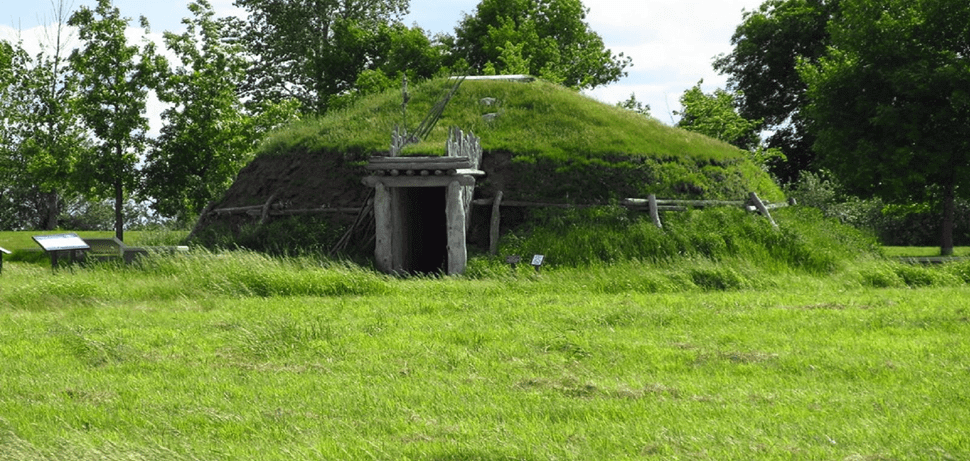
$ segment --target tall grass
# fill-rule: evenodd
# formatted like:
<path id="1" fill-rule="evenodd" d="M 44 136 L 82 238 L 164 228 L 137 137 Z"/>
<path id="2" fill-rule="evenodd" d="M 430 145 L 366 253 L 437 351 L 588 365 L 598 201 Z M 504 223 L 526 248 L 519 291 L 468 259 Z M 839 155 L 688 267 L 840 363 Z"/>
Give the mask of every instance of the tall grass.
<path id="1" fill-rule="evenodd" d="M 21 279 L 0 293 L 0 299 L 11 305 L 29 308 L 42 308 L 67 304 L 95 304 L 110 299 L 137 301 L 203 298 L 212 296 L 249 297 L 310 296 L 342 296 L 378 294 L 386 290 L 386 278 L 356 265 L 324 261 L 307 257 L 274 257 L 249 251 L 215 252 L 197 250 L 189 253 L 159 254 L 141 258 L 133 266 L 124 266 L 114 262 L 89 264 L 81 267 L 60 269 L 56 274 L 42 264 L 18 266 L 17 274 L 5 274 L 5 279 Z M 117 284 L 119 276 L 128 279 L 131 283 Z"/>
<path id="2" fill-rule="evenodd" d="M 970 356 L 968 345 L 970 302 L 965 295 L 967 263 L 928 268 L 904 266 L 878 257 L 847 259 L 832 273 L 817 275 L 801 268 L 776 273 L 734 258 L 683 257 L 654 263 L 631 260 L 571 267 L 554 264 L 538 273 L 525 266 L 513 275 L 508 267 L 487 277 L 387 278 L 364 268 L 303 257 L 278 258 L 238 251 L 153 256 L 134 266 L 101 265 L 54 273 L 44 266 L 12 262 L 0 279 L 0 460 L 211 459 L 967 459 L 968 455 Z M 899 288 L 874 288 L 861 280 L 877 270 L 895 274 Z M 699 246 L 726 251 L 728 244 Z"/>
<path id="3" fill-rule="evenodd" d="M 550 263 L 568 266 L 581 266 L 635 260 L 657 263 L 672 262 L 684 259 L 709 261 L 715 263 L 739 259 L 766 270 L 793 269 L 815 274 L 828 274 L 843 267 L 848 261 L 876 254 L 877 248 L 874 240 L 861 232 L 822 218 L 815 210 L 806 208 L 784 210 L 778 213 L 779 228 L 773 228 L 767 220 L 735 208 L 725 207 L 664 214 L 664 229 L 657 229 L 645 214 L 632 212 L 619 207 L 568 210 L 544 210 L 536 213 L 528 227 L 505 238 L 501 251 L 508 254 L 544 254 Z"/>

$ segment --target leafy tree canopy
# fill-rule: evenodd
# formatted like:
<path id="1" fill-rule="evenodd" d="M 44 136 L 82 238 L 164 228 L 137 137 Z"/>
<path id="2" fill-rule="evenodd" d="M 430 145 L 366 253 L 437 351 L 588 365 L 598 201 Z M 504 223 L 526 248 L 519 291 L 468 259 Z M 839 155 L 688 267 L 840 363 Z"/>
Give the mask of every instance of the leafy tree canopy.
<path id="1" fill-rule="evenodd" d="M 290 99 L 299 100 L 305 113 L 324 114 L 335 104 L 340 104 L 357 89 L 359 79 L 377 86 L 381 84 L 380 76 L 390 78 L 407 71 L 422 77 L 429 77 L 439 70 L 428 40 L 420 29 L 408 29 L 400 24 L 400 19 L 407 11 L 408 0 L 236 0 L 235 5 L 249 12 L 246 22 L 237 24 L 239 43 L 243 44 L 253 61 L 244 87 L 244 97 L 257 102 L 280 102 Z"/>
<path id="2" fill-rule="evenodd" d="M 144 192 L 154 199 L 153 209 L 161 215 L 187 220 L 196 217 L 210 201 L 226 190 L 238 171 L 251 157 L 256 144 L 264 132 L 295 113 L 295 104 L 260 108 L 259 114 L 249 113 L 235 91 L 245 78 L 247 63 L 238 45 L 227 43 L 223 40 L 231 23 L 214 19 L 213 9 L 206 0 L 199 0 L 187 6 L 195 18 L 183 20 L 187 30 L 182 34 L 165 33 L 166 46 L 178 57 L 182 65 L 168 74 L 159 91 L 160 99 L 173 105 L 162 114 L 165 124 L 155 145 L 146 160 Z"/>
<path id="3" fill-rule="evenodd" d="M 617 103 L 616 106 L 622 108 L 633 111 L 644 116 L 651 117 L 650 109 L 651 110 L 650 106 L 637 99 L 635 93 L 631 93 L 630 97 L 626 100 Z"/>
<path id="4" fill-rule="evenodd" d="M 783 155 L 777 148 L 769 148 L 763 145 L 759 132 L 762 121 L 745 119 L 737 112 L 736 99 L 740 94 L 718 89 L 708 95 L 701 90 L 702 80 L 693 87 L 685 91 L 681 98 L 682 112 L 676 113 L 682 117 L 676 125 L 687 130 L 700 133 L 713 138 L 721 140 L 751 153 L 753 160 L 758 164 L 764 166 Z"/>
<path id="5" fill-rule="evenodd" d="M 68 24 L 77 27 L 82 47 L 72 53 L 69 59 L 73 71 L 78 75 L 79 93 L 76 108 L 85 125 L 96 139 L 96 146 L 79 160 L 78 180 L 85 193 L 94 198 L 113 198 L 115 202 L 115 231 L 118 238 L 123 240 L 125 193 L 135 190 L 140 181 L 140 174 L 136 167 L 138 156 L 146 151 L 148 123 L 145 113 L 149 90 L 157 86 L 160 70 L 167 68 L 166 60 L 156 54 L 152 43 L 148 42 L 141 49 L 128 43 L 125 34 L 129 22 L 109 0 L 100 0 L 94 9 L 83 6 L 71 16 Z M 148 28 L 147 21 L 142 17 L 142 27 Z"/>
<path id="6" fill-rule="evenodd" d="M 723 74 L 729 74 L 728 89 L 737 93 L 737 104 L 741 116 L 749 120 L 762 120 L 761 128 L 774 132 L 767 140 L 768 146 L 780 148 L 787 158 L 787 162 L 773 162 L 771 166 L 774 174 L 785 182 L 796 181 L 800 171 L 813 169 L 815 155 L 811 148 L 813 139 L 806 129 L 806 122 L 801 111 L 805 104 L 806 86 L 796 70 L 798 61 L 817 62 L 830 44 L 828 22 L 838 16 L 841 0 L 767 0 L 755 11 L 745 12 L 743 20 L 732 37 L 733 50 L 729 54 L 720 56 L 714 61 L 714 68 Z"/>
<path id="7" fill-rule="evenodd" d="M 874 195 L 898 203 L 936 198 L 943 206 L 942 253 L 951 252 L 954 197 L 970 197 L 970 3 L 944 0 L 842 0 L 842 16 L 831 24 L 832 45 L 817 66 L 806 60 L 799 68 L 807 84 L 809 104 L 806 109 L 816 141 L 814 145 L 824 164 L 832 169 L 851 190 L 859 194 Z"/>
<path id="8" fill-rule="evenodd" d="M 89 143 L 71 102 L 77 95 L 77 82 L 66 63 L 68 30 L 65 24 L 68 18 L 67 8 L 63 1 L 54 5 L 55 22 L 47 41 L 41 43 L 43 49 L 32 59 L 18 42 L 15 47 L 9 44 L 0 45 L 0 55 L 6 55 L 8 59 L 0 58 L 8 72 L 0 71 L 0 79 L 7 83 L 0 87 L 0 165 L 0 205 L 1 210 L 0 227 L 12 229 L 30 228 L 54 230 L 59 224 L 59 216 L 64 207 L 63 197 L 72 194 L 71 183 L 78 157 Z"/>
<path id="9" fill-rule="evenodd" d="M 483 0 L 478 6 L 474 15 L 466 15 L 455 31 L 454 50 L 451 60 L 452 67 L 458 69 L 463 63 L 478 73 L 522 73 L 536 76 L 574 88 L 588 89 L 614 82 L 627 75 L 625 69 L 632 65 L 632 59 L 621 54 L 615 55 L 605 47 L 602 38 L 589 27 L 585 20 L 588 10 L 580 0 Z"/>
<path id="10" fill-rule="evenodd" d="M 744 118 L 736 112 L 735 99 L 738 93 L 732 93 L 719 88 L 710 94 L 703 93 L 701 86 L 702 80 L 693 87 L 685 91 L 680 100 L 683 110 L 676 114 L 682 116 L 676 126 L 692 131 L 701 133 L 713 138 L 721 140 L 740 148 L 747 150 L 756 147 L 760 141 L 758 134 L 759 120 L 752 121 Z"/>

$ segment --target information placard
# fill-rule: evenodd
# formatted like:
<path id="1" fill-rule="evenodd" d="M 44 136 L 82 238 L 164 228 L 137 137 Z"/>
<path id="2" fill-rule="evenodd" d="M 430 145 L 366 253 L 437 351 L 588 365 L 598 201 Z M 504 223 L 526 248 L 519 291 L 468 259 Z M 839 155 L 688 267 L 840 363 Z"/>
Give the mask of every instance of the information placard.
<path id="1" fill-rule="evenodd" d="M 32 238 L 47 252 L 69 250 L 86 250 L 90 249 L 89 245 L 82 240 L 77 234 L 70 233 L 68 234 L 58 234 L 34 236 Z"/>

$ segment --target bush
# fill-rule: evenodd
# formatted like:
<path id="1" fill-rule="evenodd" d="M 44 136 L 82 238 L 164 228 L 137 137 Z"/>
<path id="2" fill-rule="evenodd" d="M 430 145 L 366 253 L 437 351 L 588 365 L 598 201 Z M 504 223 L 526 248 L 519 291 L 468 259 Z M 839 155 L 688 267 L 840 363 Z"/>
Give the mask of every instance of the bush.
<path id="1" fill-rule="evenodd" d="M 842 223 L 873 233 L 883 245 L 896 246 L 936 246 L 940 244 L 942 230 L 941 205 L 929 203 L 917 203 L 909 205 L 888 205 L 877 198 L 865 199 L 846 194 L 842 186 L 826 172 L 806 172 L 801 173 L 799 180 L 788 188 L 787 194 L 803 205 L 818 208 L 826 217 L 838 219 Z M 954 244 L 959 245 L 970 245 L 970 203 L 965 200 L 957 200 L 956 219 L 954 233 Z"/>

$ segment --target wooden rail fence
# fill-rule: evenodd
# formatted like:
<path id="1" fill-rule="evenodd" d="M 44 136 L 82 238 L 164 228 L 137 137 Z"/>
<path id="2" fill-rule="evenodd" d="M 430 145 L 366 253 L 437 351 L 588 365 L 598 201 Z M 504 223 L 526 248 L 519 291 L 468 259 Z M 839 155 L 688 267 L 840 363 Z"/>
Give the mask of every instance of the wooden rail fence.
<path id="1" fill-rule="evenodd" d="M 773 227 L 778 227 L 769 210 L 794 205 L 794 201 L 775 203 L 767 203 L 761 200 L 755 192 L 750 192 L 747 200 L 726 201 L 722 200 L 693 200 L 659 199 L 652 194 L 645 198 L 626 198 L 620 201 L 620 205 L 632 210 L 648 212 L 654 225 L 663 230 L 660 212 L 678 212 L 690 209 L 722 206 L 741 207 L 750 212 L 759 214 L 767 218 Z M 248 214 L 254 217 L 258 216 L 262 224 L 271 216 L 326 213 L 357 213 L 359 222 L 373 205 L 370 201 L 365 207 L 317 208 L 309 209 L 278 209 L 274 207 L 275 195 L 261 205 L 216 209 L 207 212 L 215 214 Z M 569 209 L 586 208 L 606 205 L 601 203 L 595 204 L 573 204 L 504 200 L 502 191 L 498 191 L 493 198 L 471 200 L 471 204 L 481 206 L 491 206 L 489 241 L 489 250 L 491 254 L 497 254 L 500 225 L 500 207 L 545 207 Z M 355 223 L 354 229 L 360 223 Z"/>
<path id="2" fill-rule="evenodd" d="M 660 211 L 685 211 L 689 209 L 722 206 L 742 207 L 749 212 L 756 212 L 767 218 L 773 227 L 778 227 L 771 215 L 769 210 L 794 205 L 794 200 L 781 203 L 767 203 L 762 201 L 755 192 L 750 192 L 748 200 L 728 201 L 706 200 L 686 200 L 658 199 L 652 194 L 645 199 L 641 198 L 625 198 L 619 204 L 632 210 L 649 212 L 653 223 L 659 228 L 664 229 L 660 216 Z M 473 200 L 473 204 L 483 206 L 492 206 L 490 225 L 490 243 L 489 248 L 490 254 L 497 254 L 500 222 L 500 207 L 540 207 L 571 208 L 587 208 L 597 206 L 603 206 L 603 204 L 590 204 L 576 205 L 552 203 L 514 201 L 503 201 L 503 195 L 500 190 L 494 198 Z"/>

